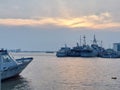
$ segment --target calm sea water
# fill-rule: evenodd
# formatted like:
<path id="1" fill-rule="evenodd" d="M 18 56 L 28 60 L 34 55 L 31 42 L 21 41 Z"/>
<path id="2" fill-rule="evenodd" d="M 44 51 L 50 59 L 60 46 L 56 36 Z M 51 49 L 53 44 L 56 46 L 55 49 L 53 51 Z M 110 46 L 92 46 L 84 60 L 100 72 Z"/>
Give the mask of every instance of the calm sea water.
<path id="1" fill-rule="evenodd" d="M 120 90 L 120 59 L 111 59 L 93 58 L 58 58 L 54 55 L 56 54 L 50 54 L 32 53 L 15 53 L 17 54 L 13 54 L 15 58 L 24 57 L 33 57 L 34 59 L 20 75 L 21 76 L 13 78 L 3 81 L 2 84 L 2 90 Z M 115 80 L 110 78 L 114 76 L 118 78 Z"/>

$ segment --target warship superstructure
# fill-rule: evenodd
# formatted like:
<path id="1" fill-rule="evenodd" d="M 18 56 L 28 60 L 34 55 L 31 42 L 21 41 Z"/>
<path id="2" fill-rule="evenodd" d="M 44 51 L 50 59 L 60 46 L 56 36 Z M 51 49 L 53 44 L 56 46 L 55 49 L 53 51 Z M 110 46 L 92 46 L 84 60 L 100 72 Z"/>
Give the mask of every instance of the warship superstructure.
<path id="1" fill-rule="evenodd" d="M 91 45 L 88 45 L 86 42 L 86 38 L 84 35 L 83 40 L 83 44 L 81 44 L 81 39 L 80 42 L 80 46 L 77 42 L 77 46 L 76 46 L 72 48 L 66 46 L 61 48 L 58 52 L 57 50 L 56 56 L 59 57 L 95 57 L 110 58 L 119 58 L 120 56 L 117 52 L 112 49 L 106 49 L 101 46 L 103 45 L 99 46 L 101 45 L 98 45 L 95 35 L 94 34 L 93 40 Z"/>

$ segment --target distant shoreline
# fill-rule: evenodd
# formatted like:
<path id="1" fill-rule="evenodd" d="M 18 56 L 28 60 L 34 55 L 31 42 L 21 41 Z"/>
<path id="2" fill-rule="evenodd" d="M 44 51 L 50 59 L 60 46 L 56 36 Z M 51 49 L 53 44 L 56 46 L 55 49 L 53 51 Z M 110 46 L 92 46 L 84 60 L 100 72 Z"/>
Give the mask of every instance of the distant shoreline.
<path id="1" fill-rule="evenodd" d="M 18 53 L 23 53 L 21 52 L 28 53 L 56 53 L 58 51 L 20 51 L 18 52 L 12 51 L 9 52 Z"/>

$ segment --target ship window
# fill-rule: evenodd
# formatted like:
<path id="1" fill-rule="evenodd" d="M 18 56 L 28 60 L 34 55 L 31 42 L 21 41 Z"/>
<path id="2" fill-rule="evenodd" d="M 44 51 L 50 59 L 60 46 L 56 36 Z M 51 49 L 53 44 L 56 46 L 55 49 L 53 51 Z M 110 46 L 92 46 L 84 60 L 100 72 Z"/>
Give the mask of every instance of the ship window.
<path id="1" fill-rule="evenodd" d="M 11 58 L 7 55 L 3 55 L 2 57 L 3 59 L 3 63 L 10 62 L 11 62 Z"/>

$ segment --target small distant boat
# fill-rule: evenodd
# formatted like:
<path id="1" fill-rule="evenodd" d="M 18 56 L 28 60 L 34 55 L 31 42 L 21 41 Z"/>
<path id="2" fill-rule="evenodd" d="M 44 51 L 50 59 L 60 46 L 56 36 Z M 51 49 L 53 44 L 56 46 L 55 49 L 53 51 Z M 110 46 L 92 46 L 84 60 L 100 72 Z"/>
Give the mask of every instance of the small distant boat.
<path id="1" fill-rule="evenodd" d="M 25 58 L 15 59 L 9 55 L 8 51 L 6 50 L 0 50 L 0 66 L 1 80 L 2 80 L 16 76 L 20 74 L 23 70 L 24 68 L 25 70 L 25 67 L 34 59 L 32 57 L 28 58 Z"/>
<path id="2" fill-rule="evenodd" d="M 44 53 L 54 53 L 54 51 L 47 51 Z"/>

